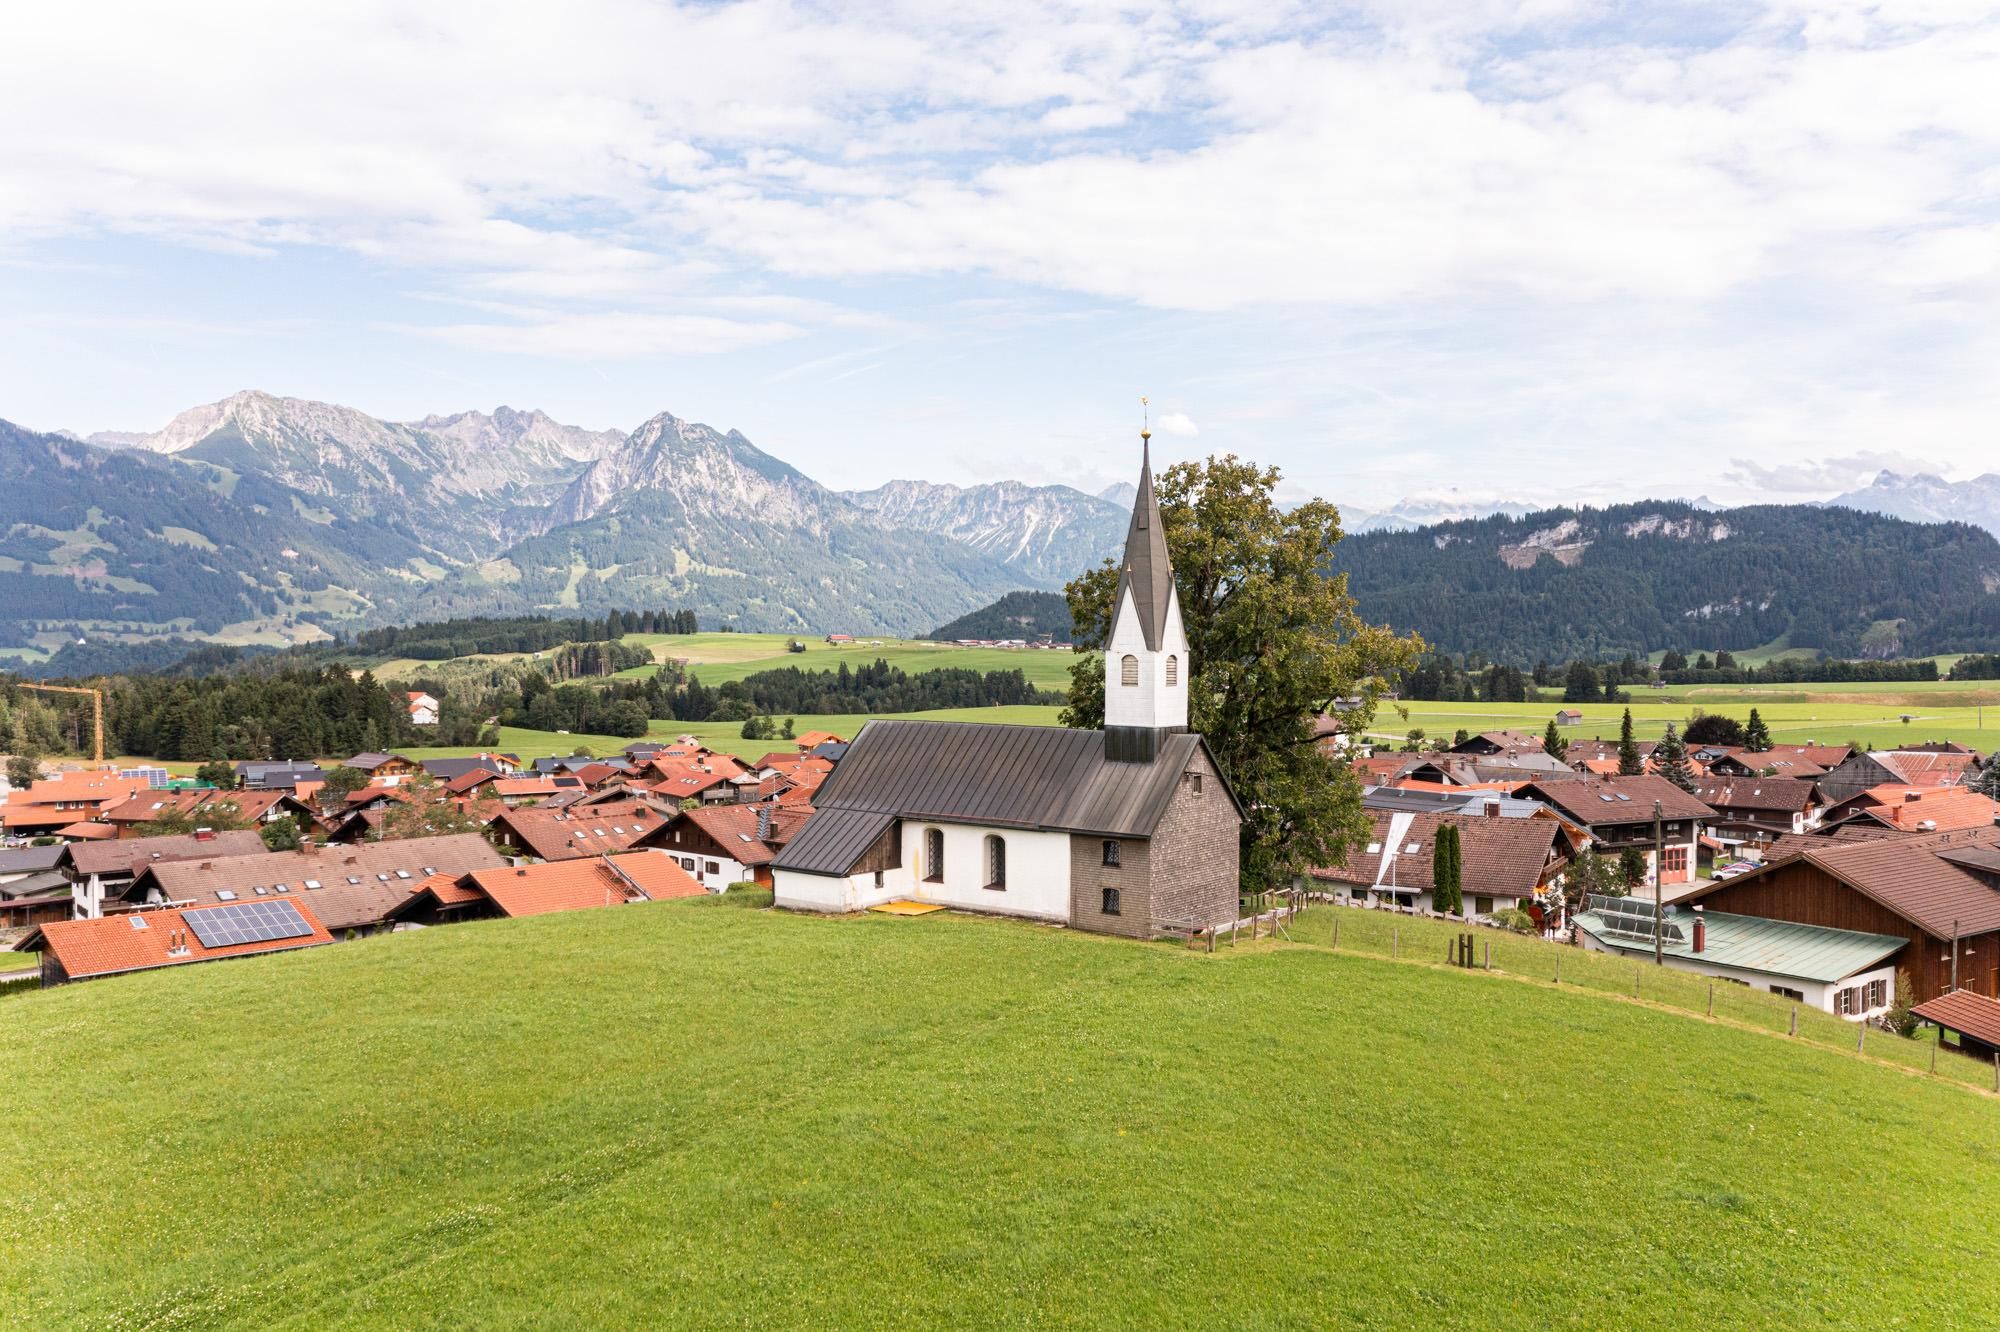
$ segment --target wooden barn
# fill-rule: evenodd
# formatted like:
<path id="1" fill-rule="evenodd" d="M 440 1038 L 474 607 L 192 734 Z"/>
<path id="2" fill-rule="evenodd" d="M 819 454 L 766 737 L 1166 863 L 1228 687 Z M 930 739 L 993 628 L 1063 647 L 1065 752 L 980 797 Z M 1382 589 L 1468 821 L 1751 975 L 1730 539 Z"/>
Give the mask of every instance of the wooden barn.
<path id="1" fill-rule="evenodd" d="M 1702 886 L 1680 900 L 1701 903 L 1712 910 L 1883 935 L 1900 935 L 1910 941 L 1893 961 L 1911 977 L 1914 1001 L 1921 1003 L 1960 988 L 1990 998 L 2000 997 L 2000 830 L 1980 829 L 1921 836 L 1857 841 L 1827 840 L 1823 847 L 1810 847 L 1743 876 Z"/>

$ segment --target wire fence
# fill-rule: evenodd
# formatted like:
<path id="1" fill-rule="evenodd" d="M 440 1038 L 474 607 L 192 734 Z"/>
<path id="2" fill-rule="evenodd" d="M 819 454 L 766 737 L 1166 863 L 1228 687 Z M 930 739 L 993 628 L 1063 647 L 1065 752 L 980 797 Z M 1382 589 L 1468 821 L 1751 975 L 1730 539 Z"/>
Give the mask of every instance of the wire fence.
<path id="1" fill-rule="evenodd" d="M 1939 1041 L 1933 1028 L 1906 1039 L 1878 1026 L 1855 1022 L 1748 986 L 1532 936 L 1486 927 L 1470 927 L 1474 934 L 1473 964 L 1502 974 L 1627 997 L 1866 1056 L 1967 1085 L 2000 1091 L 2000 1064 L 1968 1056 Z M 1293 942 L 1359 954 L 1442 965 L 1452 964 L 1459 939 L 1470 928 L 1461 922 L 1366 909 L 1326 905 L 1308 907 L 1289 924 Z"/>

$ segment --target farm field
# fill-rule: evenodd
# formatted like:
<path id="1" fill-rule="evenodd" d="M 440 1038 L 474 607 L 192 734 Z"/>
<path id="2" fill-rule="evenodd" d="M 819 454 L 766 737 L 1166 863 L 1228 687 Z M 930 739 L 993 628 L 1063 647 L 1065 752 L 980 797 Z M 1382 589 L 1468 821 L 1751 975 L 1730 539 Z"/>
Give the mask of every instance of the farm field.
<path id="1" fill-rule="evenodd" d="M 1669 721 L 1683 727 L 1696 710 L 1744 719 L 1755 705 L 1778 743 L 1857 743 L 1874 749 L 1932 740 L 1957 740 L 1984 752 L 2000 746 L 2000 696 L 1984 707 L 1966 704 L 1967 692 L 1940 690 L 1926 696 L 1922 702 L 1893 703 L 1852 701 L 1854 695 L 1808 701 L 1772 698 L 1728 702 L 1712 697 L 1667 702 L 1651 695 L 1636 695 L 1630 707 L 1639 739 L 1656 739 Z M 1442 702 L 1412 701 L 1379 707 L 1371 733 L 1380 740 L 1401 739 L 1408 728 L 1421 727 L 1428 738 L 1449 740 L 1456 730 L 1517 729 L 1540 734 L 1558 710 L 1572 707 L 1584 715 L 1583 723 L 1562 729 L 1571 739 L 1616 738 L 1625 704 Z"/>
<path id="2" fill-rule="evenodd" d="M 1210 955 L 974 917 L 812 919 L 734 907 L 726 898 L 458 926 L 7 998 L 12 1023 L 64 1037 L 0 1047 L 10 1106 L 0 1141 L 22 1161 L 1 1219 L 0 1322 L 8 1325 L 345 1326 L 1094 1326 L 1873 1327 L 1899 1319 L 1948 1327 L 2000 1323 L 2000 1284 L 1936 1275 L 1987 1270 L 1996 1255 L 1986 1205 L 2000 1190 L 1991 1099 L 1837 1052 L 1590 993 L 1304 946 L 1262 944 Z M 49 1135 L 44 1125 L 81 1122 L 97 1132 Z"/>
<path id="3" fill-rule="evenodd" d="M 515 754 L 524 761 L 539 757 L 571 755 L 580 745 L 599 757 L 617 752 L 635 741 L 631 738 L 582 734 L 569 735 L 502 726 L 497 750 Z M 690 733 L 715 750 L 752 759 L 791 745 L 785 740 L 745 740 L 741 735 L 742 722 L 679 722 L 654 720 L 647 738 L 656 740 Z M 1055 725 L 1059 707 L 1011 706 L 941 710 L 893 715 L 930 720 Z M 862 713 L 794 716 L 795 734 L 822 729 L 851 739 L 868 717 Z M 479 753 L 483 746 L 405 748 L 397 750 L 411 758 L 462 757 Z"/>
<path id="4" fill-rule="evenodd" d="M 789 652 L 790 635 L 712 634 L 689 635 L 629 634 L 623 641 L 648 646 L 659 661 L 684 656 L 705 685 L 714 686 L 768 670 L 796 667 L 803 670 L 837 670 L 843 662 L 855 668 L 881 660 L 910 674 L 941 668 L 968 669 L 982 672 L 1020 670 L 1031 683 L 1044 688 L 1067 689 L 1074 653 L 1060 651 L 971 648 L 919 640 L 871 639 L 862 645 L 829 645 L 819 639 L 800 638 L 808 650 L 802 654 Z M 651 669 L 642 667 L 617 673 L 622 677 L 645 677 Z"/>

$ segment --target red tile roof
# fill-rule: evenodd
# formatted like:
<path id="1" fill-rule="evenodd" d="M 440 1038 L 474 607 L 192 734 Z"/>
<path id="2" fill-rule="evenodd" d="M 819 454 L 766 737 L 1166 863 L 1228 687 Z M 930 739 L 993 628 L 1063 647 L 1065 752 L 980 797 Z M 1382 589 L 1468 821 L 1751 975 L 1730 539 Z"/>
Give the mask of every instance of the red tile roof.
<path id="1" fill-rule="evenodd" d="M 1858 798 L 1866 803 L 1855 812 L 1857 817 L 1873 820 L 1902 831 L 1938 831 L 1990 827 L 2000 820 L 2000 804 L 1976 792 L 1959 787 L 1909 787 L 1897 785 L 1871 787 Z M 1933 828 L 1922 828 L 1925 823 L 1935 824 Z"/>
<path id="2" fill-rule="evenodd" d="M 1969 1036 L 1988 1045 L 2000 1046 L 2000 1002 L 1965 990 L 1949 992 L 1915 1006 L 1912 1011 L 1922 1019 Z"/>
<path id="3" fill-rule="evenodd" d="M 235 830 L 203 835 L 189 834 L 125 839 L 74 847 L 70 861 L 80 875 L 135 875 L 150 864 L 268 854 L 268 849 L 256 831 Z"/>
<path id="4" fill-rule="evenodd" d="M 615 871 L 606 866 L 604 856 L 585 859 L 484 870 L 465 876 L 507 916 L 517 917 L 620 904 L 642 899 L 642 893 Z"/>
<path id="5" fill-rule="evenodd" d="M 110 824 L 87 822 L 80 822 L 58 829 L 56 835 L 73 842 L 90 842 L 117 839 L 118 829 Z"/>
<path id="6" fill-rule="evenodd" d="M 167 908 L 110 915 L 94 919 L 48 922 L 22 942 L 32 950 L 51 953 L 69 978 L 80 979 L 329 944 L 333 938 L 306 902 L 294 899 L 291 903 L 311 930 L 311 935 L 277 940 L 261 940 L 208 949 L 185 921 L 196 909 Z"/>
<path id="7" fill-rule="evenodd" d="M 472 887 L 462 886 L 461 879 L 471 879 L 469 875 L 463 876 L 440 872 L 429 876 L 418 883 L 411 890 L 412 895 L 428 891 L 441 906 L 456 906 L 485 900 L 484 894 Z"/>
<path id="8" fill-rule="evenodd" d="M 527 852 L 545 861 L 573 860 L 624 850 L 641 836 L 664 824 L 664 816 L 649 804 L 637 800 L 564 809 L 533 807 L 510 809 L 495 818 L 492 826 L 511 833 Z"/>

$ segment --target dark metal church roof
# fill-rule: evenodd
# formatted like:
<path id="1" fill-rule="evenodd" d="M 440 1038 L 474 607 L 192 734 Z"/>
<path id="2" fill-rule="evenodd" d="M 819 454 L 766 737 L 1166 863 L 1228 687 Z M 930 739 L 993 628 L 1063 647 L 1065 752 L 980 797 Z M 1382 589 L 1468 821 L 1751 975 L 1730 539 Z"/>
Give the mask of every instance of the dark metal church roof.
<path id="1" fill-rule="evenodd" d="M 1166 735 L 1152 763 L 1112 762 L 1106 755 L 1105 732 L 1042 726 L 873 719 L 864 726 L 843 760 L 814 796 L 815 815 L 774 860 L 776 869 L 842 875 L 896 817 L 1127 838 L 1151 837 L 1203 739 L 1189 732 Z M 1225 779 L 1221 793 L 1241 812 L 1241 806 Z"/>

